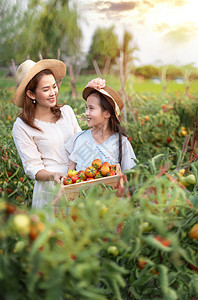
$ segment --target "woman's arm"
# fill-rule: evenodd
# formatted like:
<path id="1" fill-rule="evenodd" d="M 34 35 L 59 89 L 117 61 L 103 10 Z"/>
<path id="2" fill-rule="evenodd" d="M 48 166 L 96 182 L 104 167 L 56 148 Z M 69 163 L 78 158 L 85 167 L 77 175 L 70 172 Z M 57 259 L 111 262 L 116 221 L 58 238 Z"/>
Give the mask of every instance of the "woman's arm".
<path id="1" fill-rule="evenodd" d="M 35 179 L 38 181 L 49 181 L 53 180 L 55 184 L 56 183 L 60 183 L 61 181 L 61 176 L 62 178 L 65 174 L 57 172 L 50 172 L 46 170 L 42 169 L 43 170 L 38 171 L 35 176 Z"/>

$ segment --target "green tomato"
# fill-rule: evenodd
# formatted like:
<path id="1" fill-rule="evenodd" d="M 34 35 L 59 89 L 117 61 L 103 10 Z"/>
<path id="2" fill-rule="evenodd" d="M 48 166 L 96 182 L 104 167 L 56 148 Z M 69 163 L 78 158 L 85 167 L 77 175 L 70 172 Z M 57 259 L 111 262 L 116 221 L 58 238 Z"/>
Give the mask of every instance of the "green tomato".
<path id="1" fill-rule="evenodd" d="M 147 232 L 151 231 L 153 227 L 147 222 L 143 222 L 141 225 L 141 227 L 143 231 L 143 232 Z"/>
<path id="2" fill-rule="evenodd" d="M 119 252 L 116 246 L 109 246 L 107 250 L 108 254 L 115 256 L 116 256 L 120 253 Z"/>
<path id="3" fill-rule="evenodd" d="M 18 241 L 15 245 L 14 249 L 13 250 L 14 253 L 16 253 L 20 252 L 25 248 L 26 244 L 24 241 Z"/>
<path id="4" fill-rule="evenodd" d="M 17 214 L 19 215 L 15 215 L 13 219 L 13 224 L 15 229 L 18 233 L 22 235 L 26 235 L 29 234 L 30 230 L 30 220 L 29 216 L 22 214 Z"/>
<path id="5" fill-rule="evenodd" d="M 186 186 L 191 185 L 187 182 L 186 177 L 182 177 L 181 176 L 180 181 L 184 186 Z"/>
<path id="6" fill-rule="evenodd" d="M 108 207 L 107 209 L 106 205 L 102 205 L 102 206 L 99 212 L 99 216 L 102 217 L 108 212 Z"/>
<path id="7" fill-rule="evenodd" d="M 189 175 L 185 178 L 187 183 L 190 184 L 195 184 L 196 183 L 196 179 L 194 175 L 195 174 L 191 174 Z"/>

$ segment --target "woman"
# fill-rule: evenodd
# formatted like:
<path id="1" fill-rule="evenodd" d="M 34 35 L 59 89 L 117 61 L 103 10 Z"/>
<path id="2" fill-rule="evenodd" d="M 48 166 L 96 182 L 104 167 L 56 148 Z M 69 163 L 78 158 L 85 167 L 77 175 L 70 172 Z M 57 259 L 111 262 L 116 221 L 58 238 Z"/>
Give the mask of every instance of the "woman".
<path id="1" fill-rule="evenodd" d="M 61 106 L 57 103 L 58 90 L 57 81 L 59 81 L 66 75 L 66 68 L 64 63 L 58 60 L 50 59 L 45 59 L 36 63 L 31 60 L 27 60 L 19 66 L 16 75 L 18 87 L 14 96 L 14 102 L 17 106 L 22 108 L 20 115 L 16 120 L 13 127 L 13 136 L 16 147 L 22 161 L 25 173 L 31 178 L 35 180 L 33 195 L 32 206 L 36 208 L 40 208 L 54 200 L 55 196 L 52 191 L 55 183 L 60 183 L 60 178 L 67 173 L 68 167 L 68 156 L 66 151 L 64 145 L 71 136 L 81 130 L 78 124 L 74 113 L 71 107 L 67 105 Z"/>

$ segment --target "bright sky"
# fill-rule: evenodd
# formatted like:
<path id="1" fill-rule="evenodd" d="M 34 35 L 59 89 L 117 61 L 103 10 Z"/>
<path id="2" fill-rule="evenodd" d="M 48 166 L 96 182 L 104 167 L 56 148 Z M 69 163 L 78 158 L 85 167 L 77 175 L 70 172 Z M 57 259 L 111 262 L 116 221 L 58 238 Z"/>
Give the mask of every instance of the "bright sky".
<path id="1" fill-rule="evenodd" d="M 133 34 L 134 38 L 134 43 L 139 47 L 139 51 L 135 54 L 139 57 L 139 61 L 135 65 L 152 64 L 160 65 L 165 64 L 174 64 L 179 66 L 194 62 L 194 66 L 198 67 L 198 0 L 135 0 L 131 1 L 105 0 L 76 0 L 81 17 L 80 25 L 83 32 L 84 39 L 82 52 L 87 52 L 89 48 L 95 29 L 99 27 L 106 27 L 115 26 L 115 32 L 118 36 L 121 42 L 123 35 L 125 29 Z"/>

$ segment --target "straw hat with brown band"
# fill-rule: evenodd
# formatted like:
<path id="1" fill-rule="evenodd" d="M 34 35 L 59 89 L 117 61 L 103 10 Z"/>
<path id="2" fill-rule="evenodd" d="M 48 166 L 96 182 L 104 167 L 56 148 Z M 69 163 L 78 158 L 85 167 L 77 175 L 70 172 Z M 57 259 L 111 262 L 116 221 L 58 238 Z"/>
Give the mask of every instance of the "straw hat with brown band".
<path id="1" fill-rule="evenodd" d="M 25 61 L 18 67 L 16 75 L 17 88 L 16 92 L 14 96 L 14 102 L 17 106 L 22 108 L 26 97 L 25 92 L 26 87 L 33 77 L 40 72 L 46 69 L 48 69 L 52 72 L 54 76 L 56 81 L 63 79 L 66 73 L 66 67 L 64 63 L 59 60 L 53 59 L 45 59 L 37 62 L 37 63 L 31 60 L 27 60 Z"/>
<path id="2" fill-rule="evenodd" d="M 113 106 L 117 119 L 123 107 L 123 102 L 121 98 L 117 92 L 110 87 L 105 85 L 105 80 L 104 80 L 100 78 L 95 78 L 97 79 L 94 79 L 88 83 L 83 91 L 82 95 L 85 100 L 87 100 L 88 96 L 94 91 L 96 91 L 102 94 L 110 103 Z"/>

